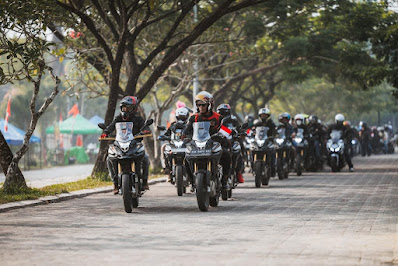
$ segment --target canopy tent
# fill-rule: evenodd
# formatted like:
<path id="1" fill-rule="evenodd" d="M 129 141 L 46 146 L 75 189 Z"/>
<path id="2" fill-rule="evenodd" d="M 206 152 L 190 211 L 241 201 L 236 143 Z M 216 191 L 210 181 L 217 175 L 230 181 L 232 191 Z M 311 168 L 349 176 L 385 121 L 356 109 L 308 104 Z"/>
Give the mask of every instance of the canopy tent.
<path id="1" fill-rule="evenodd" d="M 97 115 L 93 116 L 92 119 L 91 117 L 89 121 L 96 126 L 100 123 L 104 123 L 104 119 L 100 117 Z"/>
<path id="2" fill-rule="evenodd" d="M 2 118 L 0 121 L 0 129 L 4 137 L 9 145 L 22 145 L 24 140 L 25 132 L 21 129 L 20 129 L 9 123 L 8 124 L 8 128 L 7 132 L 5 132 L 4 127 L 5 122 Z M 32 143 L 40 143 L 41 139 L 40 138 L 33 135 L 32 135 L 29 142 Z"/>
<path id="3" fill-rule="evenodd" d="M 96 126 L 94 125 L 88 120 L 79 114 L 74 117 L 72 116 L 65 120 L 59 124 L 59 131 L 60 133 L 69 134 L 80 134 L 84 135 L 97 134 L 101 134 L 102 130 Z M 54 134 L 54 126 L 51 126 L 46 129 L 46 134 Z"/>

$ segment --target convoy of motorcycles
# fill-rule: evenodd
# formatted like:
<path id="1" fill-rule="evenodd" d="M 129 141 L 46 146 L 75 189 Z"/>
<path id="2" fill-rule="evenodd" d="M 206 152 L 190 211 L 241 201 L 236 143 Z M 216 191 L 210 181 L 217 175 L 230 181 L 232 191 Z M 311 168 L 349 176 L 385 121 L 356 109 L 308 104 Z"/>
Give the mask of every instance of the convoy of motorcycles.
<path id="1" fill-rule="evenodd" d="M 287 135 L 284 128 L 278 128 L 276 136 L 269 136 L 268 131 L 271 130 L 267 126 L 249 127 L 248 122 L 238 127 L 228 124 L 224 126 L 224 134 L 217 133 L 210 136 L 211 121 L 193 122 L 193 134 L 189 137 L 183 135 L 186 124 L 178 122 L 169 136 L 161 135 L 158 140 L 166 141 L 163 157 L 167 160 L 170 170 L 171 184 L 175 185 L 178 196 L 183 196 L 189 186 L 191 192 L 196 193 L 197 205 L 201 211 L 207 211 L 209 206 L 214 207 L 218 206 L 220 196 L 224 201 L 232 197 L 232 191 L 238 186 L 237 168 L 240 164 L 249 168 L 255 179 L 255 187 L 268 186 L 271 178 L 277 176 L 280 180 L 287 179 L 290 173 L 295 172 L 300 177 L 304 171 L 317 171 L 322 169 L 325 162 L 333 172 L 339 172 L 347 164 L 344 152 L 349 150 L 351 157 L 360 153 L 358 139 L 352 139 L 351 143 L 345 143 L 341 131 L 333 129 L 323 142 L 317 143 L 313 134 L 305 135 L 304 130 L 299 127 L 293 137 Z M 133 136 L 133 122 L 121 122 L 116 124 L 116 138 L 102 138 L 102 140 L 115 140 L 109 145 L 108 157 L 118 159 L 117 194 L 122 195 L 125 211 L 129 213 L 139 205 L 139 199 L 145 192 L 142 187 L 142 181 L 136 173 L 135 162 L 143 158 L 145 154 L 144 146 L 137 138 L 146 137 L 141 133 Z M 228 138 L 230 145 L 229 151 L 231 155 L 231 173 L 226 186 L 223 185 L 222 167 L 220 163 L 223 147 L 216 139 L 222 137 Z M 151 125 L 154 121 L 151 119 L 146 121 L 144 127 Z M 156 126 L 159 131 L 167 130 L 165 126 Z M 321 152 L 321 156 L 315 156 L 318 148 Z M 105 124 L 99 124 L 100 128 L 105 129 Z M 345 145 L 350 145 L 349 149 L 345 149 Z"/>

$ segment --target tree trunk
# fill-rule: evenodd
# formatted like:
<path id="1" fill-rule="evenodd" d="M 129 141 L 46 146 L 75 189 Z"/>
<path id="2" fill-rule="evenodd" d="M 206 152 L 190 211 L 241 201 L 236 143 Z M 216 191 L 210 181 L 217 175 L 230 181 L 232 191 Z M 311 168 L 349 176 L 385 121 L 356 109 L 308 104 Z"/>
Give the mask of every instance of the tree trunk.
<path id="1" fill-rule="evenodd" d="M 108 141 L 101 141 L 97 158 L 92 172 L 92 176 L 95 176 L 99 174 L 107 173 L 106 161 L 108 148 Z M 116 106 L 118 98 L 118 86 L 116 83 L 116 87 L 110 88 L 107 110 L 105 117 L 105 124 L 108 125 L 113 121 L 114 116 L 116 108 Z"/>
<path id="2" fill-rule="evenodd" d="M 18 164 L 12 163 L 13 155 L 3 135 L 0 130 L 0 163 L 4 173 L 6 177 L 4 185 L 3 185 L 5 192 L 12 192 L 18 188 L 26 188 L 26 184 L 25 179 L 21 171 L 18 166 Z"/>

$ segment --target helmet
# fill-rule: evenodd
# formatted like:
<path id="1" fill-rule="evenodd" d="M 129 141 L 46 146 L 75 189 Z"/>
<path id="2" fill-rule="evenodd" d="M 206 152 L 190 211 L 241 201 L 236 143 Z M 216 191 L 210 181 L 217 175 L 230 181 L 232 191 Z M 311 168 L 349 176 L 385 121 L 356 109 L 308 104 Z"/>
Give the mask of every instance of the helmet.
<path id="1" fill-rule="evenodd" d="M 336 124 L 340 124 L 338 123 L 342 124 L 344 121 L 345 120 L 344 115 L 339 113 L 340 114 L 336 114 L 335 119 Z"/>
<path id="2" fill-rule="evenodd" d="M 261 114 L 266 114 L 270 116 L 271 114 L 270 110 L 267 108 L 261 108 L 258 112 L 259 117 Z"/>
<path id="3" fill-rule="evenodd" d="M 296 116 L 294 118 L 296 125 L 298 125 L 298 126 L 302 124 L 303 124 L 304 120 L 304 115 L 302 114 L 296 114 Z"/>
<path id="4" fill-rule="evenodd" d="M 254 119 L 255 118 L 251 115 L 246 115 L 245 118 L 245 122 L 249 123 L 253 123 Z"/>
<path id="5" fill-rule="evenodd" d="M 202 91 L 196 95 L 195 98 L 195 103 L 196 105 L 198 101 L 201 101 L 207 104 L 208 104 L 208 111 L 212 110 L 213 104 L 214 104 L 214 100 L 213 95 L 205 91 Z"/>
<path id="6" fill-rule="evenodd" d="M 270 117 L 271 113 L 269 109 L 267 108 L 261 108 L 258 112 L 258 114 L 260 118 L 263 122 L 267 121 Z M 267 115 L 267 117 L 263 118 L 262 119 L 261 115 Z"/>
<path id="7" fill-rule="evenodd" d="M 120 102 L 120 107 L 121 113 L 124 119 L 126 119 L 129 114 L 132 114 L 136 112 L 137 111 L 137 107 L 138 101 L 137 97 L 133 96 L 125 96 Z M 126 106 L 128 110 L 124 111 L 123 112 L 123 107 Z"/>
<path id="8" fill-rule="evenodd" d="M 311 123 L 314 124 L 318 123 L 318 119 L 319 120 L 317 116 L 315 115 L 311 115 L 310 118 L 309 117 Z"/>
<path id="9" fill-rule="evenodd" d="M 289 113 L 285 112 L 283 113 L 281 113 L 278 118 L 279 122 L 283 123 L 282 121 L 283 119 L 287 119 L 289 121 L 285 122 L 288 123 L 290 121 L 290 117 L 291 118 Z"/>
<path id="10" fill-rule="evenodd" d="M 222 116 L 224 117 L 227 116 L 231 115 L 231 108 L 229 104 L 220 104 L 217 108 L 217 113 L 218 113 Z"/>
<path id="11" fill-rule="evenodd" d="M 177 122 L 181 123 L 185 123 L 189 116 L 189 112 L 187 108 L 183 107 L 176 109 L 175 113 L 176 119 Z"/>

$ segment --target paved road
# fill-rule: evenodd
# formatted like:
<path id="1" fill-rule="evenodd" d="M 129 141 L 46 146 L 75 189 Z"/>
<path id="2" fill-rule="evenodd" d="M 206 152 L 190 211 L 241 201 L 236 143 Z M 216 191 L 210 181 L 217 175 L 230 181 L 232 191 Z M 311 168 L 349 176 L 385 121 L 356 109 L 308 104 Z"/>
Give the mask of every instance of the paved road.
<path id="1" fill-rule="evenodd" d="M 234 200 L 220 203 L 220 207 L 211 209 L 206 214 L 197 209 L 195 196 L 190 194 L 177 198 L 175 188 L 165 183 L 156 185 L 142 198 L 141 207 L 128 214 L 123 211 L 121 197 L 108 194 L 102 194 L 64 202 L 9 211 L 0 214 L 0 265 L 95 265 L 289 265 L 363 265 L 398 264 L 398 156 L 381 156 L 367 158 L 355 158 L 354 163 L 357 171 L 353 173 L 343 172 L 336 175 L 329 172 L 314 174 L 305 173 L 302 177 L 293 176 L 287 180 L 271 180 L 271 187 L 256 189 L 252 178 L 246 175 L 247 182 L 234 191 Z"/>
<path id="2" fill-rule="evenodd" d="M 41 169 L 26 171 L 23 172 L 25 178 L 28 186 L 38 188 L 54 184 L 58 184 L 76 181 L 82 179 L 84 179 L 91 175 L 94 164 L 79 164 L 75 165 L 57 167 Z M 4 174 L 2 171 L 0 174 L 0 182 L 4 182 L 5 178 Z"/>

